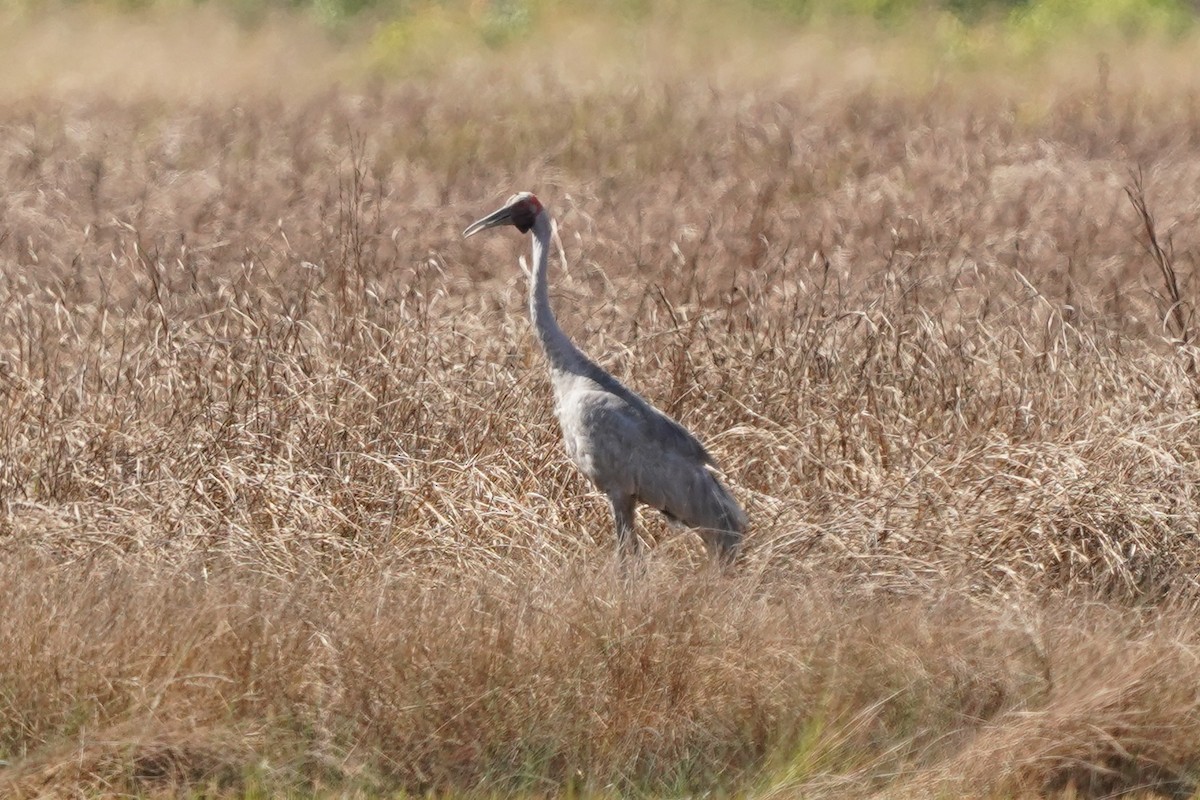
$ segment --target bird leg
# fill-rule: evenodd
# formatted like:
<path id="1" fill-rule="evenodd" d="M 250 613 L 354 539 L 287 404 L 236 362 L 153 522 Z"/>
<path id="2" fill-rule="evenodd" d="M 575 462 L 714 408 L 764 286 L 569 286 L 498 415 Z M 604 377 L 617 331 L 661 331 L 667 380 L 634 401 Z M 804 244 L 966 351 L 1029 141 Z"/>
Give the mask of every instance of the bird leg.
<path id="1" fill-rule="evenodd" d="M 635 501 L 632 496 L 615 493 L 611 493 L 609 497 L 612 509 L 617 537 L 618 551 L 623 559 L 639 556 L 640 548 L 640 543 L 634 527 L 634 511 Z"/>

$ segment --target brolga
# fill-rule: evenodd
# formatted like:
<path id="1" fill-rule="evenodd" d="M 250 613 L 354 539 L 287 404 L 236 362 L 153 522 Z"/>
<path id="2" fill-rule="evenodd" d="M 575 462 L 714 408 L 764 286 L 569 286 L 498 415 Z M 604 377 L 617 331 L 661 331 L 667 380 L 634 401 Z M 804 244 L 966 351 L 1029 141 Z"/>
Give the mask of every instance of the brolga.
<path id="1" fill-rule="evenodd" d="M 561 330 L 549 305 L 548 258 L 552 228 L 551 216 L 534 194 L 525 191 L 512 196 L 503 207 L 465 228 L 464 238 L 493 227 L 512 224 L 522 233 L 532 232 L 532 270 L 529 288 L 529 312 L 548 363 L 557 416 L 569 458 L 610 501 L 619 552 L 625 558 L 638 555 L 640 546 L 634 523 L 635 508 L 639 502 L 661 511 L 670 522 L 697 530 L 711 555 L 724 566 L 734 562 L 748 522 L 743 510 L 710 469 L 716 464 L 704 446 L 679 423 L 640 397 L 586 356 Z"/>

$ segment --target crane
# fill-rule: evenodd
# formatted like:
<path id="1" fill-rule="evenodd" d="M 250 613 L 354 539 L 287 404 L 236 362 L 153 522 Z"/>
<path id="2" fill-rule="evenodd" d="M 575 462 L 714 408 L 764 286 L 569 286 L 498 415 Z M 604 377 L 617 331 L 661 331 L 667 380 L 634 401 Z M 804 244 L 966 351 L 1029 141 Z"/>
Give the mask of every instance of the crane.
<path id="1" fill-rule="evenodd" d="M 641 551 L 633 519 L 638 502 L 659 510 L 672 523 L 697 530 L 710 554 L 720 563 L 730 565 L 737 555 L 748 521 L 744 511 L 711 470 L 716 464 L 704 446 L 682 425 L 625 386 L 588 357 L 562 332 L 550 307 L 547 274 L 552 224 L 550 214 L 534 194 L 524 191 L 511 196 L 503 207 L 471 224 L 463 233 L 464 238 L 496 226 L 513 225 L 523 234 L 532 231 L 532 272 L 529 279 L 529 312 L 547 361 L 555 400 L 555 410 L 569 458 L 610 501 L 619 554 L 627 559 Z"/>

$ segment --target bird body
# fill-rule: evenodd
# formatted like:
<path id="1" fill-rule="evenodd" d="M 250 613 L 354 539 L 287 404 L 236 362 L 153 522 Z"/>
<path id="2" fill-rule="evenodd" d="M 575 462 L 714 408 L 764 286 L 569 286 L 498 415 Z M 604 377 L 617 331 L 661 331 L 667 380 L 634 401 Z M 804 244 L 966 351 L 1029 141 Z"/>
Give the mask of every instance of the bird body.
<path id="1" fill-rule="evenodd" d="M 548 362 L 556 412 L 568 457 L 610 500 L 620 552 L 636 554 L 640 547 L 634 526 L 634 509 L 638 501 L 661 511 L 670 521 L 698 530 L 710 552 L 727 562 L 735 557 L 747 524 L 746 514 L 709 469 L 715 463 L 705 448 L 685 427 L 636 394 L 581 352 L 559 327 L 548 300 L 548 254 L 551 231 L 550 215 L 533 194 L 521 193 L 513 196 L 503 208 L 467 227 L 464 237 L 496 225 L 513 224 L 523 233 L 532 232 L 533 273 L 530 278 L 529 308 L 531 319 Z"/>

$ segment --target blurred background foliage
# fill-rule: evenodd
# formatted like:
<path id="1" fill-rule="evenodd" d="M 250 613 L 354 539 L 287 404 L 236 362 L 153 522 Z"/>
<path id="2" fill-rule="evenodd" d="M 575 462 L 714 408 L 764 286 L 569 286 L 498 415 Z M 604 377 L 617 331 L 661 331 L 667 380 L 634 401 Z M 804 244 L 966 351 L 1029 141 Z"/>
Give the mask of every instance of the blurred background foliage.
<path id="1" fill-rule="evenodd" d="M 998 26 L 1016 37 L 1033 38 L 1076 31 L 1106 31 L 1130 36 L 1152 31 L 1179 33 L 1193 25 L 1200 7 L 1200 0 L 598 0 L 589 3 L 578 0 L 2 0 L 10 12 L 39 13 L 72 6 L 104 6 L 127 11 L 208 6 L 225 7 L 249 23 L 278 10 L 305 13 L 332 27 L 363 18 L 422 26 L 452 20 L 458 25 L 468 21 L 483 38 L 501 42 L 531 30 L 536 22 L 551 16 L 641 18 L 657 14 L 700 15 L 733 9 L 752 14 L 768 14 L 796 25 L 838 19 L 866 18 L 887 25 L 900 25 L 931 18 L 951 17 L 964 25 Z"/>
<path id="2" fill-rule="evenodd" d="M 741 54 L 753 59 L 785 45 L 789 35 L 814 32 L 842 45 L 901 46 L 910 50 L 910 61 L 940 68 L 950 65 L 976 71 L 1017 63 L 1038 64 L 1039 60 L 1077 44 L 1111 49 L 1131 40 L 1194 41 L 1199 35 L 1200 0 L 597 0 L 588 3 L 577 0 L 0 0 L 14 38 L 20 39 L 21 21 L 52 19 L 61 14 L 87 17 L 133 15 L 142 19 L 185 17 L 194 12 L 223 15 L 248 32 L 284 17 L 313 26 L 353 58 L 359 72 L 423 74 L 470 55 L 526 47 L 539 35 L 554 34 L 578 47 L 641 57 L 668 41 L 703 57 L 738 41 L 755 43 Z M 660 34 L 653 45 L 638 33 L 652 29 Z"/>

